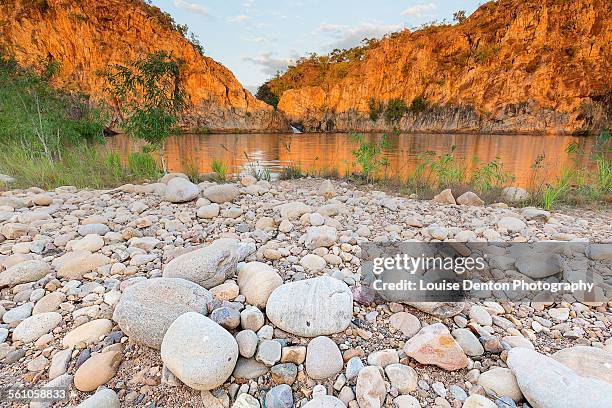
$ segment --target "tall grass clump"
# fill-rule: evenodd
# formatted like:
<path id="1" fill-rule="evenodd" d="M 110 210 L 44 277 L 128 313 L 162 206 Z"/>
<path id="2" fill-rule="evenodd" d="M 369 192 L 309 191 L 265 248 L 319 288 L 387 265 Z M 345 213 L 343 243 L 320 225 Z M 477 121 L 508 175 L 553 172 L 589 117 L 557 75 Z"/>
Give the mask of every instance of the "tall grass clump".
<path id="1" fill-rule="evenodd" d="M 215 173 L 219 180 L 226 180 L 227 176 L 227 165 L 220 159 L 213 159 L 212 163 L 211 164 L 212 171 Z"/>
<path id="2" fill-rule="evenodd" d="M 388 145 L 387 136 L 385 135 L 381 138 L 380 142 L 372 141 L 373 142 L 366 141 L 365 136 L 362 134 L 356 133 L 351 135 L 353 141 L 357 143 L 357 148 L 351 152 L 353 156 L 360 168 L 360 175 L 367 181 L 372 181 L 379 169 L 388 164 L 388 160 L 383 155 L 383 151 Z"/>

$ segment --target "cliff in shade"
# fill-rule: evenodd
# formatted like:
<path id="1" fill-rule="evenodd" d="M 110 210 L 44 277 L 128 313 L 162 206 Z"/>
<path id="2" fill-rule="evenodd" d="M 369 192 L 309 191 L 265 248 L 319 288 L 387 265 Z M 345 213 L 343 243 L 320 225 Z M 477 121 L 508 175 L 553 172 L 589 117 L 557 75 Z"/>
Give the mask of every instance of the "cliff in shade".
<path id="1" fill-rule="evenodd" d="M 146 4 L 141 0 L 1 0 L 0 5 L 0 50 L 14 57 L 21 65 L 41 68 L 51 61 L 59 62 L 59 71 L 53 78 L 54 85 L 87 94 L 96 99 L 104 99 L 105 80 L 97 73 L 111 64 L 123 64 L 155 51 L 168 51 L 185 62 L 183 84 L 191 104 L 182 117 L 182 127 L 192 129 L 208 128 L 214 131 L 286 131 L 288 126 L 283 116 L 268 105 L 256 99 L 240 84 L 229 70 L 209 57 L 203 56 L 179 31 L 170 17 L 155 7 Z"/>
<path id="2" fill-rule="evenodd" d="M 384 131 L 395 128 L 405 131 L 425 132 L 550 133 L 582 133 L 610 126 L 612 94 L 612 4 L 609 0 L 502 0 L 486 3 L 461 24 L 433 26 L 413 32 L 404 30 L 360 48 L 329 56 L 305 58 L 281 76 L 268 82 L 269 89 L 279 98 L 278 109 L 286 114 L 290 121 L 308 131 Z M 388 102 L 393 99 L 391 114 L 386 116 Z"/>

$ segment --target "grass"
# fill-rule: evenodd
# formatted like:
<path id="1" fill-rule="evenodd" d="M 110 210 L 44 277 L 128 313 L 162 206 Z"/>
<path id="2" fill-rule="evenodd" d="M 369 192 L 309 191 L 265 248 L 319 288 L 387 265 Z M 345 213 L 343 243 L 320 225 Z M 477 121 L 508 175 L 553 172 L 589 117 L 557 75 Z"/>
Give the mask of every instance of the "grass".
<path id="1" fill-rule="evenodd" d="M 212 170 L 217 176 L 219 180 L 226 180 L 227 176 L 227 167 L 225 163 L 222 160 L 218 159 L 213 159 L 212 163 L 211 164 Z"/>

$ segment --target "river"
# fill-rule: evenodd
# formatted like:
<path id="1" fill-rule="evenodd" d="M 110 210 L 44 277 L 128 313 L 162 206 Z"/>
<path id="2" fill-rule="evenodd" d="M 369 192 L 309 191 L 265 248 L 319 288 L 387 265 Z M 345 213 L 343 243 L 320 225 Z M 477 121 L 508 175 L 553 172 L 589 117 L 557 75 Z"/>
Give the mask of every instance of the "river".
<path id="1" fill-rule="evenodd" d="M 355 160 L 352 154 L 357 145 L 350 135 L 343 133 L 306 133 L 302 134 L 183 134 L 170 137 L 166 142 L 165 152 L 169 171 L 181 171 L 188 167 L 195 167 L 202 173 L 210 172 L 213 159 L 222 160 L 230 173 L 246 173 L 253 167 L 269 169 L 272 177 L 277 176 L 285 166 L 299 166 L 304 172 L 337 170 L 340 176 L 355 170 Z M 591 151 L 596 138 L 590 138 L 560 135 L 492 135 L 470 134 L 402 134 L 388 136 L 388 144 L 383 153 L 389 164 L 381 169 L 381 174 L 386 173 L 389 177 L 405 179 L 417 166 L 420 154 L 429 151 L 446 154 L 455 145 L 454 157 L 466 161 L 468 173 L 478 166 L 471 159 L 477 157 L 481 163 L 499 158 L 505 169 L 516 177 L 515 185 L 529 187 L 534 175 L 533 163 L 543 154 L 542 168 L 538 171 L 550 182 L 572 163 L 572 156 L 565 151 L 571 142 L 579 143 L 587 154 Z M 125 135 L 115 135 L 107 139 L 108 147 L 126 157 L 129 152 L 139 149 L 140 143 L 134 141 Z M 366 134 L 366 141 L 380 141 L 382 134 Z"/>

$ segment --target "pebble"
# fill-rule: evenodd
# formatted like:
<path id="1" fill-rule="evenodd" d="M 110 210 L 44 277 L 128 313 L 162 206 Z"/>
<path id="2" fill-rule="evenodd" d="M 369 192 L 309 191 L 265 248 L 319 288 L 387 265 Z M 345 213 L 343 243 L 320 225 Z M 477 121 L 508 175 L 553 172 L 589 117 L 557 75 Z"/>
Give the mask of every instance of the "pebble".
<path id="1" fill-rule="evenodd" d="M 332 340 L 324 336 L 320 336 L 311 340 L 308 345 L 307 349 L 305 365 L 308 376 L 316 380 L 320 380 L 334 377 L 343 369 L 343 361 L 342 356 L 338 347 Z"/>

